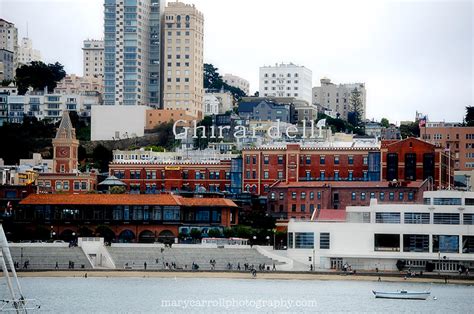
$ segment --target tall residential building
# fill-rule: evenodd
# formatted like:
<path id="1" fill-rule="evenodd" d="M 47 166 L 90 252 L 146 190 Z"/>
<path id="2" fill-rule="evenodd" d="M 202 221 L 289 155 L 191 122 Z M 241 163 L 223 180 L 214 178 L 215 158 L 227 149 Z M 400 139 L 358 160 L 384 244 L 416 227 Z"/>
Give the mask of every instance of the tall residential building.
<path id="1" fill-rule="evenodd" d="M 203 117 L 203 99 L 204 95 L 203 84 L 203 33 L 204 19 L 203 14 L 196 9 L 194 5 L 187 4 L 180 2 L 170 2 L 165 9 L 164 31 L 163 76 L 163 103 L 165 109 L 181 109 L 186 110 L 186 113 L 199 119 Z"/>
<path id="2" fill-rule="evenodd" d="M 313 93 L 312 102 L 320 108 L 320 110 L 334 112 L 334 115 L 339 114 L 340 119 L 348 120 L 348 115 L 352 110 L 350 103 L 351 93 L 356 89 L 360 92 L 360 96 L 362 103 L 362 113 L 361 117 L 364 121 L 366 117 L 366 94 L 365 83 L 333 84 L 329 78 L 321 78 L 321 87 L 313 87 L 312 91 Z"/>
<path id="3" fill-rule="evenodd" d="M 292 63 L 287 64 L 281 63 L 274 66 L 266 66 L 260 67 L 259 80 L 259 97 L 265 97 L 269 96 L 278 97 L 292 97 L 306 101 L 310 104 L 312 99 L 311 93 L 312 83 L 312 71 L 303 66 L 299 66 Z"/>
<path id="4" fill-rule="evenodd" d="M 231 74 L 225 74 L 223 77 L 223 81 L 229 85 L 235 87 L 239 88 L 243 91 L 244 91 L 247 96 L 250 96 L 249 83 L 247 80 L 235 75 Z"/>
<path id="5" fill-rule="evenodd" d="M 17 60 L 19 65 L 24 64 L 28 64 L 32 62 L 33 61 L 41 61 L 41 54 L 39 50 L 33 48 L 33 44 L 31 39 L 26 37 L 23 37 L 21 43 L 19 47 L 18 60 Z"/>
<path id="6" fill-rule="evenodd" d="M 83 75 L 85 78 L 96 77 L 102 77 L 104 72 L 104 40 L 88 40 L 83 41 Z"/>
<path id="7" fill-rule="evenodd" d="M 0 49 L 4 49 L 13 52 L 13 58 L 14 68 L 16 69 L 17 65 L 18 45 L 18 31 L 14 24 L 0 18 Z"/>
<path id="8" fill-rule="evenodd" d="M 15 76 L 14 71 L 14 53 L 11 51 L 4 49 L 0 48 L 0 62 L 2 70 L 2 80 L 13 80 Z"/>
<path id="9" fill-rule="evenodd" d="M 104 105 L 144 105 L 159 106 L 160 92 L 160 60 L 161 44 L 160 40 L 162 15 L 164 0 L 105 0 L 104 7 Z"/>

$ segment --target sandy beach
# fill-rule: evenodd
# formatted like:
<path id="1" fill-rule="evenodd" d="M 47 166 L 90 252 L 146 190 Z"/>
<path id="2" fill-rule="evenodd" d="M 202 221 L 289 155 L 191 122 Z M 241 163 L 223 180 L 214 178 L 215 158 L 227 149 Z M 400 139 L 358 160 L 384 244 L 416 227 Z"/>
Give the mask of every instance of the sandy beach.
<path id="1" fill-rule="evenodd" d="M 208 271 L 123 271 L 93 270 L 91 271 L 38 271 L 18 272 L 18 277 L 86 277 L 104 277 L 129 277 L 152 278 L 219 278 L 242 279 L 254 279 L 249 272 L 230 272 Z M 406 279 L 402 276 L 390 274 L 371 275 L 365 274 L 351 275 L 347 275 L 336 273 L 323 273 L 279 272 L 259 272 L 255 279 L 272 280 L 270 279 L 287 280 L 344 280 L 367 281 L 378 281 L 380 276 L 381 282 L 409 282 L 432 283 L 446 283 L 444 277 L 440 278 L 426 277 L 415 277 Z M 447 280 L 449 284 L 453 284 L 474 285 L 474 278 L 458 279 L 451 275 Z"/>

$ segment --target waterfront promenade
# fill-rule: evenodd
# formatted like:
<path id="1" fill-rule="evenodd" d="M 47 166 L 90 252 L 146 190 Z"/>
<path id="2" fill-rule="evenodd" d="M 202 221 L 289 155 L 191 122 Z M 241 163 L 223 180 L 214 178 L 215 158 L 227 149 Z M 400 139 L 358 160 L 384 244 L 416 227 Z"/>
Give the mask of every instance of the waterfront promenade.
<path id="1" fill-rule="evenodd" d="M 420 277 L 410 277 L 405 279 L 404 273 L 392 272 L 381 273 L 365 272 L 359 272 L 356 274 L 349 274 L 340 272 L 328 271 L 323 272 L 319 271 L 315 272 L 294 272 L 270 271 L 258 272 L 255 278 L 249 272 L 241 271 L 148 271 L 136 270 L 138 271 L 122 270 L 60 270 L 56 271 L 18 271 L 18 277 L 92 277 L 113 278 L 117 277 L 130 278 L 217 278 L 240 279 L 284 280 L 314 280 L 347 281 L 377 281 L 388 282 L 428 283 L 474 285 L 474 276 L 470 276 L 449 274 L 427 274 Z"/>

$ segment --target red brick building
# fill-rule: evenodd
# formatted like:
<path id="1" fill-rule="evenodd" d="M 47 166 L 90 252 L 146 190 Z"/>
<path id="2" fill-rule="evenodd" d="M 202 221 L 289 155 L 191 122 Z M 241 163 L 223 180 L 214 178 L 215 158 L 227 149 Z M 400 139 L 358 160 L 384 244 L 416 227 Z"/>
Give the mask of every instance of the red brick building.
<path id="1" fill-rule="evenodd" d="M 144 195 L 118 194 L 84 194 L 80 195 L 62 194 L 32 194 L 21 201 L 19 209 L 14 212 L 14 221 L 25 228 L 24 233 L 35 234 L 34 229 L 39 229 L 51 231 L 51 237 L 69 240 L 75 236 L 89 236 L 98 235 L 108 237 L 109 241 L 126 242 L 142 242 L 171 241 L 181 233 L 188 233 L 193 227 L 205 232 L 211 228 L 223 229 L 238 223 L 238 206 L 230 200 L 222 198 L 185 198 L 180 196 L 168 194 Z"/>
<path id="2" fill-rule="evenodd" d="M 244 149 L 242 153 L 243 161 L 243 189 L 257 195 L 267 195 L 270 187 L 277 182 L 289 183 L 294 182 L 319 181 L 380 181 L 380 155 L 379 144 L 375 140 L 357 141 L 328 143 L 286 144 L 275 146 L 266 146 Z"/>
<path id="3" fill-rule="evenodd" d="M 348 206 L 368 206 L 371 198 L 375 198 L 381 203 L 421 203 L 423 200 L 423 191 L 427 190 L 428 186 L 428 181 L 407 182 L 399 186 L 395 186 L 390 182 L 322 182 L 315 181 L 311 182 L 300 182 L 278 183 L 270 187 L 270 191 L 267 198 L 268 202 L 267 210 L 278 220 L 285 221 L 292 218 L 305 220 L 318 219 L 321 210 L 331 209 L 344 210 Z"/>
<path id="4" fill-rule="evenodd" d="M 448 187 L 448 182 L 453 183 L 454 162 L 452 158 L 449 158 L 449 151 L 445 151 L 442 147 L 437 146 L 416 138 L 409 138 L 399 141 L 382 141 L 381 146 L 382 166 L 382 179 L 389 181 L 422 181 L 426 179 L 431 178 L 435 188 L 443 189 Z"/>
<path id="5" fill-rule="evenodd" d="M 210 161 L 194 162 L 180 161 L 163 163 L 143 161 L 116 161 L 109 164 L 109 174 L 115 176 L 127 185 L 127 189 L 132 193 L 156 193 L 162 191 L 198 191 L 201 189 L 212 192 L 221 192 L 230 190 L 231 182 L 230 178 L 231 168 L 231 160 L 221 160 L 219 161 Z"/>

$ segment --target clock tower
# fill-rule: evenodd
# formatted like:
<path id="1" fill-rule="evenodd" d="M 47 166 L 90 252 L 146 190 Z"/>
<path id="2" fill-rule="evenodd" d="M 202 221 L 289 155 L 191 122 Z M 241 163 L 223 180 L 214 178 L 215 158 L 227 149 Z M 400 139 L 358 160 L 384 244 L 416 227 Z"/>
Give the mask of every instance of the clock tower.
<path id="1" fill-rule="evenodd" d="M 67 110 L 64 110 L 62 118 L 58 129 L 57 130 L 56 137 L 52 140 L 53 150 L 53 168 L 55 173 L 73 173 L 77 171 L 78 161 L 78 150 L 79 142 L 76 138 L 75 131 L 73 127 Z"/>

